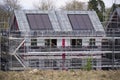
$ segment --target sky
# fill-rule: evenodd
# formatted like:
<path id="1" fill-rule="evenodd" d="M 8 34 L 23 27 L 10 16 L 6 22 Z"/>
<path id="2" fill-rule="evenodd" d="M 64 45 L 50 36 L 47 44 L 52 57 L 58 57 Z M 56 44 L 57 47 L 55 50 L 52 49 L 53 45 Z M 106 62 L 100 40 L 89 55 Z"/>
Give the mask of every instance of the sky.
<path id="1" fill-rule="evenodd" d="M 39 0 L 20 0 L 20 4 L 22 5 L 24 9 L 34 9 L 34 8 L 33 4 L 35 4 L 39 3 Z M 103 0 L 105 4 L 106 7 L 110 7 L 113 3 L 114 2 L 118 3 L 119 4 L 120 4 L 120 0 Z M 63 6 L 65 3 L 66 2 L 71 0 L 53 0 L 55 3 L 57 7 Z M 90 0 L 77 0 L 83 2 L 88 2 Z"/>

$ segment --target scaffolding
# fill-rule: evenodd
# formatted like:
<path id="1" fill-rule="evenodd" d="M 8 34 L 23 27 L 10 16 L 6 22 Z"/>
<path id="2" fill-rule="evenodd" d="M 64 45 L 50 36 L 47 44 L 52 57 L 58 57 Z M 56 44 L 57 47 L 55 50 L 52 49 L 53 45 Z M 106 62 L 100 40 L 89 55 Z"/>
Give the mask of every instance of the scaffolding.
<path id="1" fill-rule="evenodd" d="M 46 30 L 46 31 L 35 30 L 29 31 L 20 31 L 16 30 L 12 31 L 2 31 L 6 34 L 7 34 L 6 38 L 8 39 L 8 43 L 9 50 L 7 58 L 8 62 L 9 61 L 6 65 L 9 70 L 23 70 L 32 68 L 33 69 L 52 69 L 56 70 L 71 69 L 84 69 L 87 64 L 88 59 L 90 58 L 90 62 L 92 66 L 92 69 L 112 69 L 112 68 L 116 69 L 120 69 L 120 37 L 119 33 L 120 33 L 119 29 L 112 31 L 114 30 L 106 30 L 106 36 L 104 32 L 102 32 L 89 30 L 69 31 L 60 31 L 56 28 L 57 31 Z M 58 44 L 62 44 L 63 45 L 58 45 Z M 65 25 L 65 22 L 61 22 L 64 23 Z M 117 24 L 119 23 L 118 21 Z"/>
<path id="2" fill-rule="evenodd" d="M 110 69 L 113 67 L 113 63 L 115 69 L 119 69 L 120 67 L 119 50 L 120 50 L 119 37 L 111 37 L 95 36 L 87 36 L 87 39 L 86 36 L 77 35 L 77 37 L 67 33 L 67 37 L 66 35 L 66 31 L 65 34 L 63 31 L 62 35 L 64 35 L 64 39 L 66 40 L 70 40 L 70 42 L 71 46 L 57 46 L 57 42 L 58 40 L 62 40 L 63 37 L 61 36 L 57 36 L 54 31 L 54 33 L 55 35 L 50 34 L 50 31 L 49 34 L 53 36 L 44 36 L 47 34 L 40 36 L 38 33 L 34 35 L 36 35 L 37 36 L 31 35 L 33 33 L 31 32 L 32 33 L 28 35 L 28 34 L 23 36 L 17 33 L 16 35 L 15 32 L 13 36 L 12 33 L 9 37 L 10 39 L 9 43 L 10 49 L 10 53 L 13 59 L 13 60 L 9 60 L 11 61 L 10 69 L 13 70 L 21 69 L 23 70 L 24 68 L 29 69 L 27 68 L 48 69 L 82 69 L 85 67 L 88 58 L 91 58 L 92 68 L 95 69 Z M 113 62 L 111 54 L 113 54 L 113 50 L 115 55 L 117 58 L 114 59 L 114 62 Z M 46 44 L 43 46 L 38 46 L 38 44 Z M 78 40 L 81 43 L 77 43 Z M 14 60 L 16 57 L 17 61 L 15 60 Z M 74 32 L 70 32 L 68 33 L 72 33 Z M 42 34 L 44 33 L 42 32 L 41 32 Z M 30 44 L 29 45 L 29 46 L 26 45 Z M 89 45 L 84 45 L 87 44 Z M 13 45 L 15 46 L 12 46 Z M 12 64 L 13 63 L 15 64 Z M 15 66 L 17 67 L 14 67 Z M 38 36 L 37 35 L 38 34 Z"/>
<path id="3" fill-rule="evenodd" d="M 9 70 L 7 69 L 8 63 L 8 48 L 9 50 L 8 45 L 8 39 L 7 32 L 6 32 L 8 29 L 8 16 L 9 16 L 7 12 L 7 11 L 4 10 L 0 8 L 0 70 Z"/>

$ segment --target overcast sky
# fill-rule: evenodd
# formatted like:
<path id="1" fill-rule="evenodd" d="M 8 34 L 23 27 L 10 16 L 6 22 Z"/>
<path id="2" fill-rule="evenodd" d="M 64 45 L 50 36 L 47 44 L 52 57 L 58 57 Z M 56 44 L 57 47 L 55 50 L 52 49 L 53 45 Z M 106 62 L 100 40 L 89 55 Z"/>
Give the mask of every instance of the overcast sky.
<path id="1" fill-rule="evenodd" d="M 33 4 L 39 3 L 39 0 L 19 0 L 22 5 L 23 5 L 24 9 L 33 9 Z M 106 7 L 110 7 L 113 3 L 114 1 L 119 4 L 120 4 L 120 0 L 103 0 L 105 4 Z M 65 4 L 66 1 L 71 1 L 69 0 L 53 0 L 55 3 L 57 7 L 59 7 Z M 88 2 L 90 0 L 78 0 L 84 2 Z"/>

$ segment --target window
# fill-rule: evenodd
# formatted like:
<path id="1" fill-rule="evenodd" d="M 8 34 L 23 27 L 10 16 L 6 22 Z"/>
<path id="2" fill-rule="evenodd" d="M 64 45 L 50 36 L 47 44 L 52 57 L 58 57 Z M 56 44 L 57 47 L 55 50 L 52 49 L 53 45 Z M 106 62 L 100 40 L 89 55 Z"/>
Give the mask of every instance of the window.
<path id="1" fill-rule="evenodd" d="M 76 45 L 78 46 L 82 46 L 82 39 L 76 39 Z"/>
<path id="2" fill-rule="evenodd" d="M 37 47 L 37 39 L 31 39 L 31 46 L 32 48 Z"/>
<path id="3" fill-rule="evenodd" d="M 117 54 L 115 54 L 115 59 L 120 59 L 120 54 L 115 53 Z M 119 62 L 119 61 L 118 60 L 118 62 Z"/>
<path id="4" fill-rule="evenodd" d="M 95 46 L 95 39 L 90 39 L 89 42 L 90 47 L 91 46 Z"/>
<path id="5" fill-rule="evenodd" d="M 109 44 L 108 39 L 102 39 L 102 45 L 108 45 Z"/>
<path id="6" fill-rule="evenodd" d="M 57 39 L 45 39 L 45 46 L 50 47 L 56 47 L 57 45 Z"/>
<path id="7" fill-rule="evenodd" d="M 115 39 L 115 43 L 112 44 L 115 44 L 115 50 L 120 50 L 120 39 Z M 114 46 L 113 45 L 113 47 L 114 47 Z"/>
<path id="8" fill-rule="evenodd" d="M 45 39 L 45 46 L 48 46 L 46 47 L 50 46 L 50 39 Z"/>
<path id="9" fill-rule="evenodd" d="M 102 39 L 102 48 L 112 48 L 112 40 L 110 39 Z"/>
<path id="10" fill-rule="evenodd" d="M 115 39 L 115 45 L 120 45 L 120 39 Z"/>
<path id="11" fill-rule="evenodd" d="M 82 39 L 72 39 L 71 41 L 71 45 L 74 47 L 81 47 L 82 45 Z"/>
<path id="12" fill-rule="evenodd" d="M 108 48 L 109 46 L 109 40 L 107 39 L 102 39 L 102 48 Z"/>
<path id="13" fill-rule="evenodd" d="M 71 45 L 74 46 L 76 46 L 76 39 L 72 39 L 71 41 Z"/>
<path id="14" fill-rule="evenodd" d="M 56 47 L 57 45 L 57 40 L 56 39 L 52 39 L 51 41 L 51 45 L 52 47 Z"/>

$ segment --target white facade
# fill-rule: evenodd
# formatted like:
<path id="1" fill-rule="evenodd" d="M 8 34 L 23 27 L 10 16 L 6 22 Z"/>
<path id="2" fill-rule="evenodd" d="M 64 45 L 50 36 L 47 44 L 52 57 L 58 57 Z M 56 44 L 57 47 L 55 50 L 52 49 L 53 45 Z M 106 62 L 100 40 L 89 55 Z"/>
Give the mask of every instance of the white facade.
<path id="1" fill-rule="evenodd" d="M 87 62 L 85 61 L 89 58 L 91 58 L 95 60 L 95 65 L 92 66 L 96 68 L 97 69 L 101 69 L 101 61 L 98 59 L 101 59 L 101 54 L 106 53 L 105 51 L 100 51 L 102 50 L 98 47 L 101 47 L 101 43 L 102 39 L 101 37 L 105 36 L 105 32 L 98 18 L 96 13 L 93 11 L 34 11 L 36 10 L 30 11 L 25 10 L 23 11 L 15 11 L 14 16 L 16 19 L 18 24 L 19 30 L 17 30 L 21 32 L 21 35 L 18 37 L 16 38 L 20 39 L 20 38 L 24 40 L 24 46 L 21 45 L 23 44 L 18 45 L 17 49 L 15 49 L 13 56 L 15 56 L 19 63 L 25 66 L 23 67 L 25 68 L 29 68 L 27 67 L 42 69 L 64 69 L 62 68 L 69 69 L 77 69 L 81 68 L 85 66 Z M 35 29 L 34 25 L 39 24 L 33 20 L 34 24 L 31 22 L 31 24 L 27 16 L 25 15 L 30 14 L 33 16 L 36 15 L 36 14 L 42 16 L 40 15 L 47 14 L 49 19 L 49 20 L 52 26 L 52 30 L 32 30 L 31 28 Z M 82 28 L 84 29 L 84 27 L 80 26 L 80 23 L 78 27 L 74 26 L 74 22 L 76 26 L 79 22 L 77 23 L 74 21 L 77 19 L 73 18 L 72 17 L 70 21 L 70 17 L 67 15 L 82 15 L 83 18 L 84 16 L 84 15 L 89 18 L 90 21 L 92 25 L 89 25 L 93 27 L 93 30 L 91 30 L 88 26 L 88 31 L 87 29 L 85 30 L 79 30 Z M 46 20 L 44 23 L 40 22 L 40 25 L 43 25 L 48 23 L 46 22 L 48 19 L 46 19 Z M 32 22 L 33 17 L 30 17 L 30 19 Z M 11 34 L 10 36 L 12 37 L 16 37 Z M 23 50 L 19 51 L 20 47 Z M 16 26 L 10 26 L 13 28 Z M 81 28 L 77 30 L 76 29 L 76 28 Z M 36 27 L 40 27 L 40 28 L 42 27 L 38 26 Z M 92 42 L 90 41 L 92 38 Z M 20 14 L 21 12 L 22 16 Z M 70 16 L 73 17 L 75 16 Z M 35 33 L 37 34 L 32 34 Z M 25 32 L 24 30 L 25 28 Z"/>

